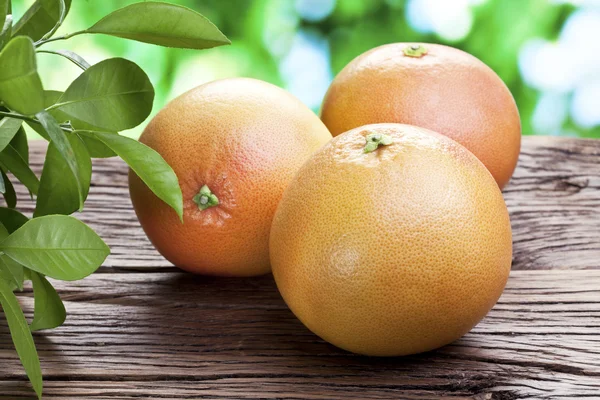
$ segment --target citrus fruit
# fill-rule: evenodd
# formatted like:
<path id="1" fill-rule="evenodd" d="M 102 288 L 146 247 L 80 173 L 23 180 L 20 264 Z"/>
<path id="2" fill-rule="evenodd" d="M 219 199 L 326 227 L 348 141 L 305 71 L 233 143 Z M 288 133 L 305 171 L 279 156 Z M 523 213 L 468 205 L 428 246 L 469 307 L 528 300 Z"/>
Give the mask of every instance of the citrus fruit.
<path id="1" fill-rule="evenodd" d="M 521 132 L 519 113 L 512 95 L 501 79 L 486 65 L 469 54 L 454 48 L 433 44 L 396 43 L 375 48 L 361 55 L 348 64 L 336 77 L 330 87 L 323 102 L 321 118 L 334 136 L 363 125 L 377 123 L 402 123 L 424 127 L 448 136 L 462 144 L 479 158 L 490 171 L 502 189 L 514 172 L 520 150 Z"/>
<path id="2" fill-rule="evenodd" d="M 217 81 L 203 85 L 184 94 L 169 103 L 149 124 L 139 140 L 157 151 L 173 169 L 178 176 L 184 199 L 184 224 L 180 223 L 175 212 L 153 194 L 134 173 L 130 171 L 130 194 L 137 216 L 149 239 L 163 256 L 177 266 L 194 273 L 230 276 L 250 276 L 270 272 L 268 249 L 269 232 L 274 212 L 285 188 L 304 161 L 332 137 L 318 117 L 297 99 L 278 87 L 258 80 L 238 78 Z"/>
<path id="3" fill-rule="evenodd" d="M 376 124 L 352 130 L 336 137 L 308 160 L 285 191 L 274 218 L 270 238 L 270 253 L 273 272 L 278 288 L 289 307 L 308 328 L 325 340 L 341 348 L 360 354 L 380 356 L 404 355 L 432 350 L 458 339 L 483 318 L 499 298 L 509 275 L 512 253 L 511 230 L 508 213 L 500 191 L 491 174 L 475 156 L 455 141 L 422 128 L 399 124 Z"/>

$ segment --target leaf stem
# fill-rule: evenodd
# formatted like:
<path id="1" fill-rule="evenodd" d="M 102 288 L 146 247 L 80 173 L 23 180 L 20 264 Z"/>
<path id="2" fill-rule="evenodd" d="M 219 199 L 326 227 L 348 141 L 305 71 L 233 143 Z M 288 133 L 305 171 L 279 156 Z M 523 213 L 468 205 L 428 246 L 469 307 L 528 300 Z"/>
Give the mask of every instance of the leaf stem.
<path id="1" fill-rule="evenodd" d="M 44 35 L 40 40 L 41 41 L 47 40 L 48 39 L 56 33 L 56 32 L 62 24 L 66 16 L 67 10 L 66 3 L 65 5 L 65 0 L 59 0 L 59 6 L 60 14 L 59 19 L 51 30 Z"/>
<path id="2" fill-rule="evenodd" d="M 85 29 L 82 31 L 78 31 L 68 34 L 66 34 L 62 36 L 52 37 L 54 38 L 41 39 L 34 43 L 35 47 L 40 47 L 45 44 L 51 42 L 62 40 L 65 40 L 78 35 L 86 33 Z"/>
<path id="3" fill-rule="evenodd" d="M 38 119 L 30 117 L 24 115 L 11 112 L 7 112 L 3 111 L 0 110 L 0 117 L 5 117 L 18 119 L 29 122 L 33 123 L 40 124 L 40 121 Z M 66 132 L 73 132 L 73 129 L 67 124 L 61 124 L 59 125 L 62 130 Z"/>
<path id="4" fill-rule="evenodd" d="M 34 118 L 19 114 L 11 112 L 0 111 L 0 116 L 5 117 L 13 118 L 35 123 L 39 123 L 39 121 Z"/>
<path id="5" fill-rule="evenodd" d="M 76 57 L 75 53 L 69 54 L 69 52 L 63 50 L 63 51 L 44 50 L 38 49 L 35 53 L 40 53 L 57 55 L 63 57 L 76 65 L 84 71 L 91 66 L 84 60 L 84 59 L 80 57 Z"/>

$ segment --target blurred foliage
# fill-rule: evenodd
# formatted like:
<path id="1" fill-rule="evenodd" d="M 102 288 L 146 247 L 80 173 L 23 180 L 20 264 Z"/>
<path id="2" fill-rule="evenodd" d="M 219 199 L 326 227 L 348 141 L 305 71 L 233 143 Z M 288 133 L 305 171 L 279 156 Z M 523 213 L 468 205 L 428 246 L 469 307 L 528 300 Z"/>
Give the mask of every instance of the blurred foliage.
<path id="1" fill-rule="evenodd" d="M 519 71 L 519 55 L 523 45 L 529 40 L 539 38 L 551 41 L 556 40 L 566 20 L 578 8 L 567 1 L 537 0 L 487 0 L 471 1 L 468 7 L 472 20 L 468 33 L 459 39 L 450 40 L 434 32 L 418 32 L 409 19 L 409 0 L 169 0 L 197 10 L 212 20 L 232 41 L 233 45 L 201 52 L 163 48 L 96 35 L 91 35 L 73 38 L 68 46 L 92 63 L 107 57 L 126 57 L 135 61 L 147 72 L 155 86 L 157 94 L 153 115 L 169 100 L 199 84 L 215 79 L 234 76 L 247 76 L 265 80 L 294 91 L 293 74 L 305 67 L 312 67 L 308 59 L 306 66 L 300 65 L 290 74 L 286 59 L 299 33 L 325 44 L 325 58 L 328 62 L 326 79 L 330 79 L 352 59 L 368 49 L 387 43 L 413 41 L 443 43 L 465 50 L 482 60 L 498 73 L 513 93 L 521 114 L 524 134 L 536 132 L 531 120 L 542 92 L 526 84 Z M 65 33 L 90 26 L 100 18 L 115 9 L 138 0 L 73 0 L 72 10 L 65 24 L 58 33 Z M 42 71 L 52 65 L 52 72 L 42 77 L 47 88 L 61 90 L 55 84 L 68 81 L 81 72 L 67 62 L 50 55 L 40 55 L 40 63 L 49 63 L 43 66 Z M 584 137 L 600 137 L 600 126 L 585 128 L 577 125 L 567 116 L 556 132 L 537 132 L 548 134 L 565 134 Z M 327 88 L 325 84 L 310 81 L 303 85 L 321 96 Z M 16 14 L 22 12 L 33 0 L 12 0 Z M 327 8 L 324 15 L 306 14 L 306 7 Z M 470 0 L 439 0 L 464 4 Z M 47 48 L 61 49 L 61 43 L 53 43 Z M 140 129 L 126 133 L 138 137 Z M 307 104 L 317 111 L 319 104 Z M 295 57 L 294 62 L 302 63 L 302 58 Z M 65 80 L 64 74 L 73 75 Z"/>

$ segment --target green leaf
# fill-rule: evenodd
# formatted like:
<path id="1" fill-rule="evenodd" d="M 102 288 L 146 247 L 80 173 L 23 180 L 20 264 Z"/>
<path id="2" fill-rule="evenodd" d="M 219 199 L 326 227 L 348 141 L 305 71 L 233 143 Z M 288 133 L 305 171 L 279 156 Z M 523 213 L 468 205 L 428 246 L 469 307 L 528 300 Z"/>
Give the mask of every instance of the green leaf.
<path id="1" fill-rule="evenodd" d="M 63 92 L 51 90 L 44 90 L 44 108 L 47 108 L 56 103 L 61 96 L 62 96 Z M 40 135 L 44 138 L 49 141 L 51 140 L 48 134 L 45 130 L 41 124 L 28 121 L 25 122 Z M 60 115 L 54 115 L 54 113 L 51 113 L 55 118 L 59 122 L 63 122 L 67 119 L 62 120 Z"/>
<path id="2" fill-rule="evenodd" d="M 181 220 L 183 219 L 183 205 L 182 194 L 176 174 L 163 158 L 156 151 L 145 145 L 135 140 L 125 137 L 108 133 L 85 131 L 77 131 L 77 133 L 83 136 L 93 137 L 101 141 L 113 150 L 118 156 L 122 158 L 149 188 L 158 197 L 174 209 Z"/>
<path id="3" fill-rule="evenodd" d="M 91 66 L 87 61 L 77 54 L 68 50 L 37 50 L 38 53 L 42 53 L 58 55 L 63 57 L 67 59 L 82 69 L 85 70 Z"/>
<path id="4" fill-rule="evenodd" d="M 77 181 L 73 179 L 68 165 L 52 141 L 48 148 L 41 177 L 34 217 L 52 214 L 71 214 L 79 209 L 79 200 L 78 185 Z M 73 149 L 80 174 L 79 181 L 83 185 L 84 193 L 84 201 L 87 196 L 91 179 L 92 167 L 90 157 L 84 143 L 77 135 L 72 134 L 67 137 Z"/>
<path id="5" fill-rule="evenodd" d="M 10 38 L 12 33 L 12 21 L 11 0 L 0 0 L 0 51 Z"/>
<path id="6" fill-rule="evenodd" d="M 41 39 L 37 42 L 47 40 L 54 35 L 54 34 L 59 28 L 62 24 L 67 14 L 67 10 L 65 2 L 67 0 L 54 0 L 58 2 L 59 10 L 59 17 L 55 24 L 54 25 L 50 30 L 50 31 L 43 35 Z"/>
<path id="7" fill-rule="evenodd" d="M 32 271 L 30 275 L 33 284 L 34 300 L 34 318 L 30 326 L 31 331 L 36 331 L 46 329 L 52 329 L 61 326 L 66 319 L 66 311 L 63 303 L 60 297 L 54 288 L 43 275 Z"/>
<path id="8" fill-rule="evenodd" d="M 44 35 L 52 30 L 56 25 L 60 19 L 61 13 L 61 5 L 60 0 L 36 0 L 36 2 L 32 5 L 15 25 L 13 31 L 13 36 L 22 35 L 28 36 L 34 41 L 41 39 Z M 71 4 L 71 0 L 65 0 L 66 11 L 68 12 Z"/>
<path id="9" fill-rule="evenodd" d="M 9 233 L 6 227 L 0 222 L 0 242 L 5 239 L 5 238 L 9 236 Z"/>
<path id="10" fill-rule="evenodd" d="M 52 142 L 65 161 L 69 168 L 69 170 L 77 185 L 78 192 L 79 210 L 83 209 L 84 201 L 86 197 L 89 186 L 80 178 L 86 174 L 82 173 L 78 164 L 78 158 L 70 142 L 56 121 L 46 110 L 36 115 L 38 119 L 50 137 Z"/>
<path id="11" fill-rule="evenodd" d="M 21 127 L 10 143 L 24 160 L 29 164 L 29 149 L 26 131 Z"/>
<path id="12" fill-rule="evenodd" d="M 0 22 L 2 22 L 3 23 L 6 17 L 6 16 L 11 14 L 11 1 L 9 0 L 0 0 Z"/>
<path id="13" fill-rule="evenodd" d="M 202 15 L 186 7 L 165 3 L 148 1 L 132 4 L 121 9 L 117 10 L 103 18 L 85 32 L 90 33 L 99 33 L 163 46 L 194 49 L 205 49 L 231 43 L 227 38 L 218 28 Z"/>
<path id="14" fill-rule="evenodd" d="M 44 93 L 44 105 L 46 108 L 52 106 L 50 105 L 54 105 L 63 94 L 63 92 L 54 90 L 45 90 Z"/>
<path id="15" fill-rule="evenodd" d="M 0 250 L 17 262 L 30 269 L 55 279 L 71 281 L 81 279 L 93 273 L 102 263 L 109 254 L 109 248 L 95 232 L 85 224 L 70 216 L 54 215 L 31 219 L 2 242 L 0 244 Z"/>
<path id="16" fill-rule="evenodd" d="M 10 109 L 26 115 L 31 115 L 36 113 L 44 108 L 44 97 L 42 84 L 39 76 L 37 72 L 37 67 L 33 43 L 30 38 L 23 36 L 19 36 L 12 39 L 0 53 L 0 98 Z"/>
<path id="17" fill-rule="evenodd" d="M 13 290 L 23 290 L 24 274 L 24 268 L 19 264 L 5 255 L 0 255 L 0 280 L 4 280 L 9 286 Z"/>
<path id="18" fill-rule="evenodd" d="M 39 185 L 39 181 L 35 173 L 30 168 L 27 162 L 11 143 L 0 153 L 0 166 L 10 171 L 22 184 L 26 186 L 29 191 L 34 194 L 37 194 Z"/>
<path id="19" fill-rule="evenodd" d="M 23 267 L 19 264 L 5 255 L 0 255 L 0 280 L 4 280 L 11 288 L 13 290 L 17 289 L 21 290 L 23 289 L 24 273 Z M 4 225 L 0 223 L 0 242 L 9 236 L 9 232 Z"/>
<path id="20" fill-rule="evenodd" d="M 13 290 L 23 290 L 24 274 L 24 268 L 19 264 L 5 255 L 0 255 L 0 280 L 4 280 L 9 286 Z"/>
<path id="21" fill-rule="evenodd" d="M 8 208 L 0 207 L 0 221 L 10 234 L 15 231 L 25 224 L 29 219 L 24 215 L 17 211 L 13 209 Z"/>
<path id="22" fill-rule="evenodd" d="M 91 158 L 107 158 L 114 157 L 117 155 L 100 141 L 86 137 L 82 137 Z M 94 130 L 103 131 L 105 130 L 79 120 L 70 118 L 59 110 L 52 110 L 51 114 L 59 123 L 65 123 L 69 121 L 72 127 L 76 129 Z M 45 93 L 45 107 L 49 107 L 57 102 L 64 92 L 47 90 Z M 48 141 L 50 138 L 41 124 L 29 122 L 27 124 Z"/>
<path id="23" fill-rule="evenodd" d="M 113 151 L 101 142 L 95 139 L 88 137 L 81 137 L 85 144 L 91 158 L 106 158 L 115 157 L 116 155 Z M 68 116 L 57 109 L 52 111 L 51 113 L 58 122 L 65 122 L 69 121 L 71 125 L 74 129 L 97 131 L 104 131 L 104 129 L 97 127 L 77 119 Z M 46 98 L 45 108 L 55 104 L 64 92 L 54 91 L 45 91 L 45 100 Z M 37 130 L 33 125 L 38 125 L 41 130 L 44 128 L 37 124 L 30 124 L 33 128 Z"/>
<path id="24" fill-rule="evenodd" d="M 5 187 L 3 195 L 7 206 L 10 208 L 14 208 L 17 202 L 16 193 L 14 188 L 11 182 L 8 177 L 4 171 L 0 171 Z"/>
<path id="25" fill-rule="evenodd" d="M 3 118 L 0 122 L 0 152 L 3 151 L 5 147 L 9 144 L 18 131 L 22 124 L 22 120 L 17 119 L 13 118 Z"/>
<path id="26" fill-rule="evenodd" d="M 39 359 L 33 338 L 27 322 L 16 297 L 11 289 L 7 284 L 0 280 L 0 305 L 2 306 L 10 331 L 13 342 L 22 364 L 28 376 L 39 399 L 41 399 L 43 387 L 42 380 L 42 374 Z"/>
<path id="27" fill-rule="evenodd" d="M 31 275 L 35 272 L 27 268 L 24 268 L 24 280 L 31 280 Z"/>
<path id="28" fill-rule="evenodd" d="M 111 131 L 118 131 L 135 127 L 145 120 L 151 111 L 154 97 L 154 90 L 150 81 L 144 71 L 134 63 L 121 58 L 113 58 L 101 62 L 92 66 L 83 72 L 67 89 L 56 104 L 48 108 L 49 111 L 60 110 L 69 120 L 79 120 L 100 128 Z"/>
<path id="29" fill-rule="evenodd" d="M 91 158 L 107 158 L 114 157 L 117 155 L 100 141 L 86 137 L 82 137 Z M 98 131 L 105 131 L 104 129 L 96 127 L 92 125 L 68 116 L 57 109 L 50 112 L 53 117 L 60 123 L 70 122 L 71 126 L 75 129 Z M 44 92 L 45 100 L 45 107 L 47 108 L 55 104 L 64 92 L 47 90 Z M 50 139 L 47 133 L 41 125 L 42 124 L 27 122 L 27 124 L 35 130 L 39 134 L 48 140 Z"/>
<path id="30" fill-rule="evenodd" d="M 80 136 L 84 143 L 89 153 L 91 158 L 108 158 L 115 157 L 117 154 L 102 142 L 94 138 L 87 136 Z"/>

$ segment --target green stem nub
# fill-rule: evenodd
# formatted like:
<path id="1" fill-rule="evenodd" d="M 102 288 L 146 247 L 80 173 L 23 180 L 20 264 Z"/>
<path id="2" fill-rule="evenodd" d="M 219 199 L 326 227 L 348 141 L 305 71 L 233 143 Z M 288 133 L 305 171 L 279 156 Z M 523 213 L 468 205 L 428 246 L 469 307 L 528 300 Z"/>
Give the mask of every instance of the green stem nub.
<path id="1" fill-rule="evenodd" d="M 403 51 L 406 56 L 418 58 L 423 56 L 427 54 L 428 52 L 427 48 L 422 45 L 418 44 L 411 44 L 413 45 L 406 46 Z"/>
<path id="2" fill-rule="evenodd" d="M 392 144 L 393 140 L 391 136 L 379 133 L 371 133 L 366 136 L 366 144 L 364 148 L 364 153 L 369 153 L 374 151 L 381 146 L 386 146 Z"/>
<path id="3" fill-rule="evenodd" d="M 204 185 L 200 190 L 198 194 L 193 197 L 193 201 L 197 204 L 200 210 L 205 210 L 208 208 L 213 207 L 219 204 L 219 200 L 216 195 L 213 194 L 208 186 Z"/>

